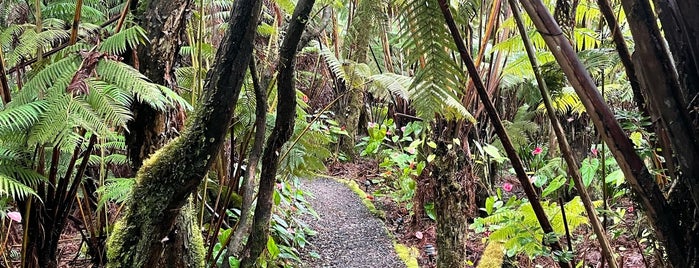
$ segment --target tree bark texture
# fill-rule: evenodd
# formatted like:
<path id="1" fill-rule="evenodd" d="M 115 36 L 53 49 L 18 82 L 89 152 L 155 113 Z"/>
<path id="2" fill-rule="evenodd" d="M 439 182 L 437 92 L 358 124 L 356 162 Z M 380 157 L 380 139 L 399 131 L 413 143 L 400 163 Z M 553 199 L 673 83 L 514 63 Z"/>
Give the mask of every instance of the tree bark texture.
<path id="1" fill-rule="evenodd" d="M 139 2 L 135 15 L 137 23 L 148 33 L 149 44 L 138 48 L 137 53 L 138 69 L 154 83 L 176 89 L 174 68 L 180 57 L 179 52 L 193 0 L 147 0 Z M 133 105 L 133 119 L 128 125 L 129 131 L 126 136 L 126 141 L 128 148 L 128 155 L 134 170 L 139 170 L 144 160 L 166 143 L 175 137 L 182 126 L 182 118 L 176 119 L 177 109 L 169 109 L 165 111 L 159 111 L 149 105 L 136 101 Z"/>
<path id="2" fill-rule="evenodd" d="M 130 196 L 126 202 L 126 210 L 122 219 L 116 224 L 108 242 L 108 267 L 158 267 L 165 245 L 173 235 L 172 231 L 180 211 L 193 191 L 197 188 L 212 164 L 224 141 L 253 49 L 253 42 L 261 9 L 262 1 L 256 0 L 239 0 L 234 2 L 229 21 L 229 28 L 223 41 L 218 50 L 214 67 L 207 77 L 204 92 L 182 135 L 164 147 L 147 160 L 137 174 L 137 182 Z M 204 267 L 204 247 L 195 239 L 189 239 L 188 250 L 197 251 L 196 256 L 201 256 L 183 267 Z"/>
<path id="3" fill-rule="evenodd" d="M 682 174 L 681 178 L 691 190 L 695 205 L 699 206 L 699 154 L 699 145 L 693 131 L 692 124 L 685 109 L 686 105 L 683 100 L 682 91 L 674 64 L 658 27 L 650 4 L 647 0 L 637 1 L 623 0 L 622 4 L 627 14 L 627 18 L 635 43 L 635 51 L 643 60 L 643 64 L 637 68 L 641 75 L 636 75 L 644 78 L 648 85 L 645 89 L 651 112 L 659 116 L 668 134 L 678 161 Z"/>
<path id="4" fill-rule="evenodd" d="M 547 234 L 555 232 L 544 210 L 539 201 L 539 198 L 530 182 L 523 165 L 510 139 L 495 107 L 489 97 L 486 87 L 481 79 L 475 64 L 468 51 L 452 15 L 446 0 L 438 0 L 441 9 L 448 27 L 452 35 L 462 61 L 466 66 L 472 81 L 494 127 L 496 133 L 500 139 L 504 148 L 521 184 L 544 233 Z M 554 254 L 563 250 L 557 238 L 556 241 L 546 245 L 550 247 Z M 558 263 L 561 267 L 566 268 L 572 267 L 570 262 L 563 260 L 559 260 Z"/>
<path id="5" fill-rule="evenodd" d="M 254 267 L 257 259 L 265 249 L 269 235 L 269 223 L 272 211 L 274 189 L 276 182 L 276 176 L 282 147 L 289 140 L 293 133 L 296 114 L 296 94 L 294 70 L 298 44 L 308 22 L 309 15 L 316 0 L 300 0 L 297 4 L 286 32 L 286 36 L 280 48 L 277 87 L 279 101 L 277 107 L 277 113 L 274 127 L 265 147 L 262 159 L 262 168 L 257 203 L 253 219 L 252 231 L 246 245 L 240 267 Z"/>
<path id="6" fill-rule="evenodd" d="M 437 239 L 436 243 L 438 248 L 437 267 L 466 267 L 467 255 L 468 250 L 466 244 L 469 232 L 468 223 L 473 216 L 472 208 L 476 206 L 475 201 L 475 185 L 469 160 L 459 146 L 453 145 L 451 149 L 447 147 L 452 141 L 439 140 L 435 153 L 436 156 L 432 171 L 432 177 L 436 180 L 433 184 L 435 189 L 435 213 L 437 217 Z"/>
<path id="7" fill-rule="evenodd" d="M 633 145 L 616 120 L 610 109 L 606 104 L 590 75 L 578 58 L 568 40 L 563 37 L 560 28 L 544 5 L 540 0 L 519 0 L 542 35 L 545 41 L 584 105 L 594 124 L 617 161 L 632 189 L 641 204 L 645 209 L 661 240 L 665 242 L 666 249 L 675 265 L 684 262 L 676 256 L 684 255 L 683 251 L 684 239 L 676 233 L 678 229 L 677 220 L 669 208 L 664 196 L 643 162 L 636 153 Z"/>

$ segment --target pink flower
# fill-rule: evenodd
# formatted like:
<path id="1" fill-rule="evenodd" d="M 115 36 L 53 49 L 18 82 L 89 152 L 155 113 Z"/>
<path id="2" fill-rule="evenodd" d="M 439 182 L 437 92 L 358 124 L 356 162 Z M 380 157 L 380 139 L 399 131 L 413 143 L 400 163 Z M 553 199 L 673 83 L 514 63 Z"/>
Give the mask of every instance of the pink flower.
<path id="1" fill-rule="evenodd" d="M 10 212 L 6 214 L 8 215 L 7 216 L 14 221 L 20 223 L 22 222 L 22 217 L 20 213 L 18 212 Z"/>
<path id="2" fill-rule="evenodd" d="M 536 147 L 531 153 L 533 155 L 537 155 L 542 153 L 543 151 L 544 150 L 540 147 Z"/>
<path id="3" fill-rule="evenodd" d="M 509 192 L 511 192 L 513 188 L 513 185 L 509 183 L 504 183 L 502 187 L 504 191 Z"/>
<path id="4" fill-rule="evenodd" d="M 369 122 L 368 124 L 368 128 L 372 128 L 376 126 L 377 124 L 373 122 Z"/>
<path id="5" fill-rule="evenodd" d="M 302 99 L 303 99 L 303 102 L 307 103 L 309 100 L 308 96 L 304 95 Z"/>
<path id="6" fill-rule="evenodd" d="M 485 231 L 484 234 L 486 237 L 490 236 L 491 232 L 489 231 Z"/>
<path id="7" fill-rule="evenodd" d="M 592 148 L 591 151 L 592 155 L 595 157 L 599 156 L 598 155 L 598 150 L 596 148 Z"/>
<path id="8" fill-rule="evenodd" d="M 415 154 L 415 148 L 409 148 L 408 147 L 407 152 L 411 154 Z"/>
<path id="9" fill-rule="evenodd" d="M 387 130 L 386 133 L 386 135 L 390 135 L 393 133 L 389 130 Z"/>
<path id="10" fill-rule="evenodd" d="M 405 132 L 406 128 L 405 126 L 404 126 L 400 128 L 401 132 Z"/>
<path id="11" fill-rule="evenodd" d="M 627 209 L 627 210 L 629 213 L 633 213 L 634 211 L 634 207 L 633 206 L 629 206 Z"/>

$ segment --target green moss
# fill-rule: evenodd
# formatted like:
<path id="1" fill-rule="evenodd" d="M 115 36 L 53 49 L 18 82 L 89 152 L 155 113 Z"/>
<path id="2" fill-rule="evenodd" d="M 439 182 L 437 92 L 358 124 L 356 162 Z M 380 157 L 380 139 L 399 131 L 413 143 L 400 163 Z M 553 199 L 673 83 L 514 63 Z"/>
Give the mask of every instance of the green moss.
<path id="1" fill-rule="evenodd" d="M 414 247 L 409 247 L 399 243 L 394 242 L 394 247 L 397 254 L 401 260 L 405 263 L 407 268 L 419 268 L 417 257 L 421 254 L 418 249 Z"/>
<path id="2" fill-rule="evenodd" d="M 504 255 L 504 248 L 503 243 L 495 241 L 491 241 L 486 247 L 477 267 L 480 268 L 498 268 L 502 266 Z"/>
<path id="3" fill-rule="evenodd" d="M 382 218 L 380 219 L 385 219 L 385 213 L 377 209 L 369 198 L 367 193 L 362 190 L 358 184 L 353 180 L 335 179 L 344 184 L 359 196 L 363 204 L 368 208 L 370 212 L 376 216 Z"/>

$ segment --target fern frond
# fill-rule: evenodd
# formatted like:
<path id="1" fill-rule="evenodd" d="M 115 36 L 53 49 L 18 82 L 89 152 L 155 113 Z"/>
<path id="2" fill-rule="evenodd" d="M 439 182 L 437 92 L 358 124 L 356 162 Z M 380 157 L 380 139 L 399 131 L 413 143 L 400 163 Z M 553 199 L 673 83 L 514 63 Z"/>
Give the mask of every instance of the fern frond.
<path id="1" fill-rule="evenodd" d="M 48 101 L 36 101 L 30 103 L 14 107 L 8 108 L 0 112 L 0 133 L 13 132 L 20 132 L 28 129 L 38 122 L 44 111 L 48 109 L 49 105 Z"/>
<path id="2" fill-rule="evenodd" d="M 0 196 L 6 196 L 11 198 L 14 200 L 21 200 L 31 195 L 33 196 L 37 196 L 35 192 L 32 188 L 17 181 L 5 175 L 0 173 Z"/>
<path id="3" fill-rule="evenodd" d="M 50 64 L 42 69 L 29 79 L 18 96 L 13 100 L 19 104 L 24 104 L 36 100 L 37 96 L 44 95 L 47 90 L 51 87 L 64 84 L 67 85 L 79 67 L 80 62 L 78 55 L 71 55 Z M 59 81 L 63 81 L 60 83 L 56 83 Z"/>
<path id="4" fill-rule="evenodd" d="M 146 77 L 137 70 L 130 66 L 124 63 L 111 60 L 101 60 L 98 64 L 96 69 L 103 81 L 110 83 L 128 92 L 132 92 L 136 97 L 137 100 L 147 104 L 158 110 L 164 110 L 169 103 L 169 101 L 160 89 L 158 85 L 149 82 Z"/>
<path id="5" fill-rule="evenodd" d="M 98 203 L 98 208 L 102 208 L 107 202 L 123 203 L 129 195 L 132 189 L 135 184 L 135 179 L 131 178 L 113 178 L 107 180 L 105 184 L 97 189 L 97 193 L 100 195 L 100 199 Z"/>
<path id="6" fill-rule="evenodd" d="M 462 92 L 465 79 L 463 71 L 452 58 L 448 51 L 455 51 L 452 39 L 444 24 L 444 19 L 438 4 L 436 0 L 411 0 L 404 3 L 401 10 L 406 10 L 401 18 L 403 32 L 400 38 L 406 40 L 403 47 L 408 51 L 408 60 L 411 64 L 424 61 L 424 66 L 418 69 L 411 86 L 413 103 L 418 116 L 428 120 L 433 120 L 436 114 L 441 114 L 448 120 L 465 118 L 475 123 L 475 120 L 462 105 L 459 100 L 459 96 Z"/>
<path id="7" fill-rule="evenodd" d="M 148 43 L 148 39 L 146 31 L 141 27 L 136 25 L 129 28 L 123 30 L 109 37 L 102 42 L 99 48 L 99 51 L 108 53 L 112 55 L 119 55 L 124 53 L 128 48 L 135 49 L 139 45 Z"/>
<path id="8" fill-rule="evenodd" d="M 118 90 L 114 87 L 99 81 L 88 80 L 88 84 L 90 88 L 89 94 L 78 97 L 78 99 L 87 103 L 104 121 L 104 122 L 110 126 L 126 127 L 126 123 L 132 119 L 132 115 L 129 109 L 131 102 L 130 98 L 119 98 L 115 99 L 108 94 Z"/>

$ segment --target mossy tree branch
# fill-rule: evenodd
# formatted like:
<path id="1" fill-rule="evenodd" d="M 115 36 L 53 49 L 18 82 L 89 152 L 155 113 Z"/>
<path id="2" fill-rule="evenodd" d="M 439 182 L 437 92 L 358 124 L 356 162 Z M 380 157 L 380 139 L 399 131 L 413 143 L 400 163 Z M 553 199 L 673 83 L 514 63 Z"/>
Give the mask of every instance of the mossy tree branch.
<path id="1" fill-rule="evenodd" d="M 108 267 L 157 267 L 164 245 L 168 241 L 180 210 L 191 194 L 199 185 L 219 152 L 225 138 L 253 49 L 253 41 L 261 8 L 262 0 L 239 0 L 234 3 L 229 21 L 230 27 L 216 55 L 216 63 L 212 72 L 208 75 L 204 93 L 197 108 L 189 120 L 182 135 L 157 152 L 143 164 L 137 175 L 137 183 L 126 203 L 127 208 L 123 218 L 117 223 L 108 243 Z M 187 265 L 191 267 L 203 267 L 203 246 L 196 236 L 197 232 L 193 232 L 193 238 L 189 241 L 191 250 L 199 251 L 202 257 Z"/>

